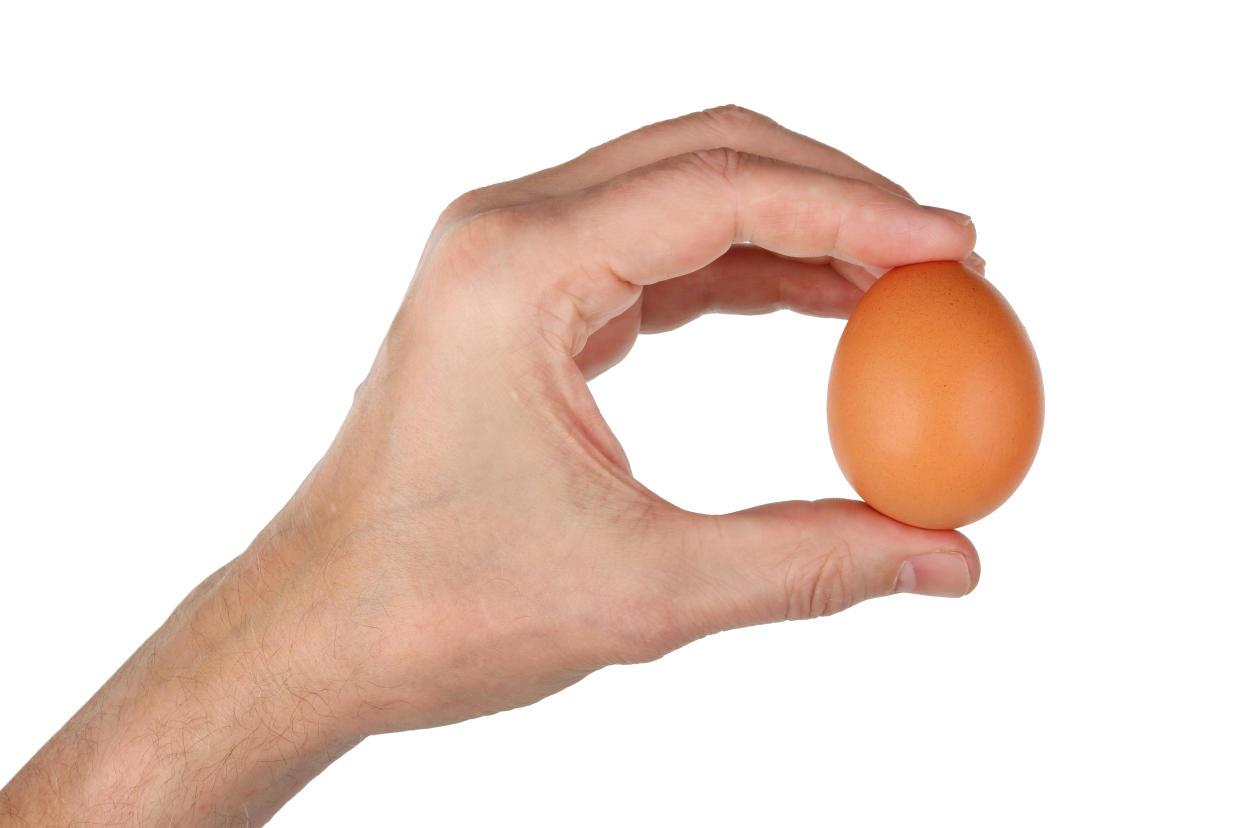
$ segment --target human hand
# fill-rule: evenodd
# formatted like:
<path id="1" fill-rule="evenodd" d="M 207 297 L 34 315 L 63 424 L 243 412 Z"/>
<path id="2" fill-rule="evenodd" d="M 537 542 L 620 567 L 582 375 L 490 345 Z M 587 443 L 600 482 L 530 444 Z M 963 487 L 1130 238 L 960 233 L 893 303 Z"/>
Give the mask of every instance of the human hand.
<path id="1" fill-rule="evenodd" d="M 973 258 L 974 226 L 957 214 L 917 205 L 901 188 L 837 151 L 732 106 L 640 129 L 554 169 L 466 194 L 452 204 L 435 227 L 407 294 L 333 444 L 289 502 L 244 554 L 203 583 L 65 730 L 91 730 L 95 744 L 135 743 L 190 707 L 193 723 L 178 727 L 180 751 L 138 751 L 88 788 L 140 796 L 154 760 L 215 769 L 195 784 L 196 814 L 268 816 L 323 766 L 368 734 L 445 724 L 534 702 L 609 664 L 648 661 L 707 634 L 732 627 L 830 614 L 867 598 L 903 591 L 960 596 L 977 583 L 979 559 L 962 534 L 903 526 L 854 501 L 772 503 L 729 515 L 701 515 L 678 508 L 641 485 L 591 397 L 585 380 L 621 360 L 640 331 L 665 331 L 708 311 L 755 313 L 782 308 L 845 317 L 878 272 L 912 261 Z M 56 762 L 92 766 L 58 735 L 15 781 L 17 791 Z M 161 769 L 161 791 L 140 804 L 147 815 L 175 816 L 177 783 Z M 205 727 L 213 739 L 187 738 Z"/>
<path id="2" fill-rule="evenodd" d="M 879 271 L 911 261 L 968 257 L 975 239 L 965 217 L 919 206 L 899 187 L 843 155 L 742 109 L 727 107 L 648 127 L 540 174 L 466 194 L 449 208 L 433 233 L 417 275 L 337 441 L 273 526 L 301 542 L 253 552 L 255 568 L 275 554 L 284 575 L 264 588 L 313 606 L 324 639 L 351 656 L 332 675 L 350 675 L 335 713 L 361 733 L 437 725 L 533 702 L 608 664 L 650 660 L 706 634 L 732 627 L 832 613 L 867 598 L 903 589 L 950 596 L 966 593 L 977 580 L 978 558 L 961 534 L 912 529 L 847 500 L 774 504 L 726 516 L 699 515 L 677 508 L 642 486 L 590 396 L 585 380 L 623 358 L 640 330 L 666 330 L 711 309 L 750 313 L 782 308 L 844 317 Z M 293 584 L 323 583 L 312 600 Z"/>

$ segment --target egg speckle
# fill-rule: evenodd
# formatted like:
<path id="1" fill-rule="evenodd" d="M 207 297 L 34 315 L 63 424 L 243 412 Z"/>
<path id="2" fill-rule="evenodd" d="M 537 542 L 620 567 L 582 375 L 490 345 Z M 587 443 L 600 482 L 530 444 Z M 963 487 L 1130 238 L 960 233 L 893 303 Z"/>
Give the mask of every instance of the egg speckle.
<path id="1" fill-rule="evenodd" d="M 1042 432 L 1044 403 L 1041 373 L 1027 333 L 1004 297 L 987 281 L 955 262 L 929 262 L 893 268 L 868 290 L 851 315 L 838 344 L 829 378 L 828 425 L 832 450 L 846 479 L 867 503 L 884 514 L 911 525 L 940 529 L 966 525 L 993 511 L 1015 491 L 1032 464 Z"/>

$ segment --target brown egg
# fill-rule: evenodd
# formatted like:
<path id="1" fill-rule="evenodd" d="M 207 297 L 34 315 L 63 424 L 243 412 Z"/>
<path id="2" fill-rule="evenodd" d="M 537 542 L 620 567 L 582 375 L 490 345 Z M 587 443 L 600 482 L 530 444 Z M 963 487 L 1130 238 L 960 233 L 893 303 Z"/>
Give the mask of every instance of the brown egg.
<path id="1" fill-rule="evenodd" d="M 899 267 L 888 272 L 864 294 L 842 333 L 831 369 L 828 394 L 828 427 L 833 452 L 847 480 L 867 503 L 886 515 L 915 526 L 942 529 L 966 525 L 993 511 L 1015 491 L 1034 460 L 1042 431 L 1044 407 L 1042 380 L 1035 353 L 1023 326 L 1005 299 L 989 282 L 954 262 L 929 262 Z"/>

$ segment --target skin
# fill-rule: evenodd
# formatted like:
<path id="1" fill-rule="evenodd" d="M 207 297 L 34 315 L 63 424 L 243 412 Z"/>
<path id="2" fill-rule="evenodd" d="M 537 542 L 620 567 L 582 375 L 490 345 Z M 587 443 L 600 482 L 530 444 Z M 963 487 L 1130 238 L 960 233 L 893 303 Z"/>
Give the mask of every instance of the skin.
<path id="1" fill-rule="evenodd" d="M 781 308 L 844 318 L 876 276 L 896 264 L 958 259 L 979 270 L 973 224 L 961 214 L 918 205 L 902 188 L 841 153 L 738 107 L 721 107 L 639 129 L 550 170 L 462 195 L 435 226 L 410 287 L 334 442 L 297 491 L 246 551 L 202 582 L 120 669 L 0 792 L 0 824 L 261 824 L 322 769 L 370 734 L 436 726 L 534 703 L 606 665 L 650 661 L 703 636 L 729 628 L 832 614 L 865 599 L 901 591 L 947 596 L 965 595 L 979 580 L 978 554 L 962 534 L 905 527 L 852 500 L 772 503 L 728 515 L 693 514 L 664 500 L 633 478 L 625 453 L 601 416 L 585 382 L 625 357 L 639 332 L 666 331 L 707 312 L 762 313 Z"/>

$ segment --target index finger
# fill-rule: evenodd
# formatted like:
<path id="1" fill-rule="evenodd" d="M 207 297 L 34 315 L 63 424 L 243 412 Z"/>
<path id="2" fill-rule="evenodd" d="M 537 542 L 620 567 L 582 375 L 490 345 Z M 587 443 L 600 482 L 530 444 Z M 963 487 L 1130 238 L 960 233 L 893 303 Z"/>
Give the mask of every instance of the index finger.
<path id="1" fill-rule="evenodd" d="M 862 180 L 908 198 L 909 194 L 904 188 L 843 152 L 810 137 L 791 130 L 765 115 L 734 105 L 726 105 L 651 124 L 592 148 L 573 160 L 518 180 L 527 189 L 543 195 L 553 195 L 609 179 L 630 169 L 687 152 L 719 146 L 725 146 Z"/>
<path id="2" fill-rule="evenodd" d="M 567 162 L 518 178 L 467 193 L 447 211 L 449 223 L 473 213 L 559 196 L 609 180 L 628 171 L 688 152 L 722 146 L 865 181 L 913 200 L 904 188 L 843 152 L 803 134 L 797 133 L 765 115 L 734 105 L 716 107 L 648 125 L 594 147 Z"/>
<path id="3" fill-rule="evenodd" d="M 751 243 L 782 255 L 800 257 L 830 256 L 864 266 L 886 268 L 917 261 L 962 259 L 974 248 L 975 230 L 968 217 L 920 205 L 869 183 L 726 148 L 689 153 L 652 164 L 563 198 L 478 217 L 490 221 L 514 219 L 520 230 L 534 235 L 508 245 L 507 268 L 516 268 L 518 278 L 504 281 L 522 292 L 527 306 L 531 295 L 560 306 L 541 309 L 563 329 L 554 332 L 572 355 L 582 339 L 634 303 L 643 286 L 693 272 L 719 257 L 735 243 Z"/>

